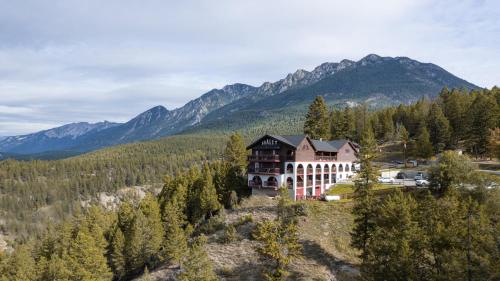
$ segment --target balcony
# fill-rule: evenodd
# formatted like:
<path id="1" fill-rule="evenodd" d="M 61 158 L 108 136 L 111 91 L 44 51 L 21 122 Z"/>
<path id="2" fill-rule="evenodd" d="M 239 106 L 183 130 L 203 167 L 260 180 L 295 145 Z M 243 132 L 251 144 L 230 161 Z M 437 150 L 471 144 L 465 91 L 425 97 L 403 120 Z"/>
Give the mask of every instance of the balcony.
<path id="1" fill-rule="evenodd" d="M 279 162 L 280 160 L 280 159 L 279 155 L 251 155 L 249 156 L 248 157 L 248 161 L 253 162 L 260 162 L 260 161 L 264 162 L 268 161 L 269 162 Z"/>
<path id="2" fill-rule="evenodd" d="M 270 174 L 277 175 L 281 174 L 280 168 L 250 168 L 249 171 L 249 173 L 264 174 Z"/>
<path id="3" fill-rule="evenodd" d="M 336 161 L 336 156 L 324 156 L 316 155 L 315 158 L 316 161 L 327 161 L 332 162 Z"/>

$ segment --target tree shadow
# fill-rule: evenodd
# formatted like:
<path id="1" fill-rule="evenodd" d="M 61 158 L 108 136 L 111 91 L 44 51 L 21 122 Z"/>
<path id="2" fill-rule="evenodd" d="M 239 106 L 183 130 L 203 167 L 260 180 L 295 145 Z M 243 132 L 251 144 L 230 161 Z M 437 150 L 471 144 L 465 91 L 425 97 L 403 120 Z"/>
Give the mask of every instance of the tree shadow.
<path id="1" fill-rule="evenodd" d="M 354 269 L 357 267 L 351 263 L 339 259 L 335 257 L 328 252 L 320 245 L 313 241 L 309 240 L 301 240 L 300 242 L 303 248 L 302 252 L 304 257 L 308 259 L 316 261 L 317 263 L 326 267 L 333 273 L 343 270 L 343 268 L 350 268 Z M 296 276 L 301 276 L 301 272 L 293 272 L 293 274 L 299 274 Z"/>

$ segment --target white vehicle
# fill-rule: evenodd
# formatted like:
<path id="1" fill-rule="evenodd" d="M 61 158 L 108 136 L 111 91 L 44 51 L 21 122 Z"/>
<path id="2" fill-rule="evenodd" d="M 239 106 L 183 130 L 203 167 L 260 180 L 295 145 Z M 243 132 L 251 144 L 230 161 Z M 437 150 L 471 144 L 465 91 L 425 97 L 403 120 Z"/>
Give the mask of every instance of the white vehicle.
<path id="1" fill-rule="evenodd" d="M 379 183 L 394 183 L 395 179 L 394 181 L 394 178 L 384 177 L 379 177 L 378 180 Z"/>
<path id="2" fill-rule="evenodd" d="M 424 176 L 422 172 L 418 172 L 414 178 L 414 180 L 423 180 L 424 178 Z"/>
<path id="3" fill-rule="evenodd" d="M 419 179 L 417 180 L 416 181 L 416 186 L 427 186 L 429 185 L 429 181 L 425 179 Z"/>

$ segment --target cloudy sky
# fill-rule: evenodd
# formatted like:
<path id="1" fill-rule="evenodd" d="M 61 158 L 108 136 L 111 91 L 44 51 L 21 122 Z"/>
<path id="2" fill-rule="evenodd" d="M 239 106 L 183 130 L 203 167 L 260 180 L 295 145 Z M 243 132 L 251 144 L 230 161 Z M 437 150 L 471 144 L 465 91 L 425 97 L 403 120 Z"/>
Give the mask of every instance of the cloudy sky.
<path id="1" fill-rule="evenodd" d="M 386 56 L 406 56 L 422 61 L 438 64 L 456 75 L 480 86 L 487 87 L 500 84 L 500 1 L 460 0 L 441 1 L 413 0 L 375 1 L 291 0 L 277 1 L 263 0 L 243 1 L 231 0 L 203 1 L 51 0 L 0 0 L 0 136 L 22 134 L 77 121 L 95 122 L 105 120 L 122 122 L 153 106 L 160 104 L 173 109 L 211 89 L 237 82 L 259 85 L 265 81 L 274 81 L 299 68 L 309 70 L 324 62 L 335 62 L 345 58 L 357 60 L 370 53 Z"/>

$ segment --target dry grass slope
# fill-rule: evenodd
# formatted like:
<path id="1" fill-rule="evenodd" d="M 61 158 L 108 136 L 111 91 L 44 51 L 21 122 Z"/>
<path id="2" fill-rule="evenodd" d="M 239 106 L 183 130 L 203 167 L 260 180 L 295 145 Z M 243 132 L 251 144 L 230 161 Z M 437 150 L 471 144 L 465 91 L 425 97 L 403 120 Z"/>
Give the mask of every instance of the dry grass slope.
<path id="1" fill-rule="evenodd" d="M 307 215 L 300 217 L 299 227 L 300 241 L 303 246 L 303 257 L 292 264 L 290 270 L 290 280 L 331 280 L 346 281 L 357 280 L 358 274 L 356 252 L 350 246 L 350 232 L 353 223 L 353 219 L 350 213 L 351 203 L 305 201 L 301 203 L 306 205 Z M 243 201 L 237 209 L 225 212 L 219 222 L 227 226 L 231 224 L 237 229 L 237 240 L 227 243 L 221 242 L 225 229 L 220 229 L 208 235 L 209 241 L 206 248 L 217 272 L 221 280 L 233 281 L 240 280 L 263 280 L 261 273 L 265 266 L 254 250 L 257 242 L 252 240 L 251 233 L 257 222 L 262 220 L 275 218 L 277 201 L 266 197 L 254 196 Z M 156 272 L 152 272 L 151 276 L 158 280 L 171 280 L 175 269 L 164 268 Z"/>

